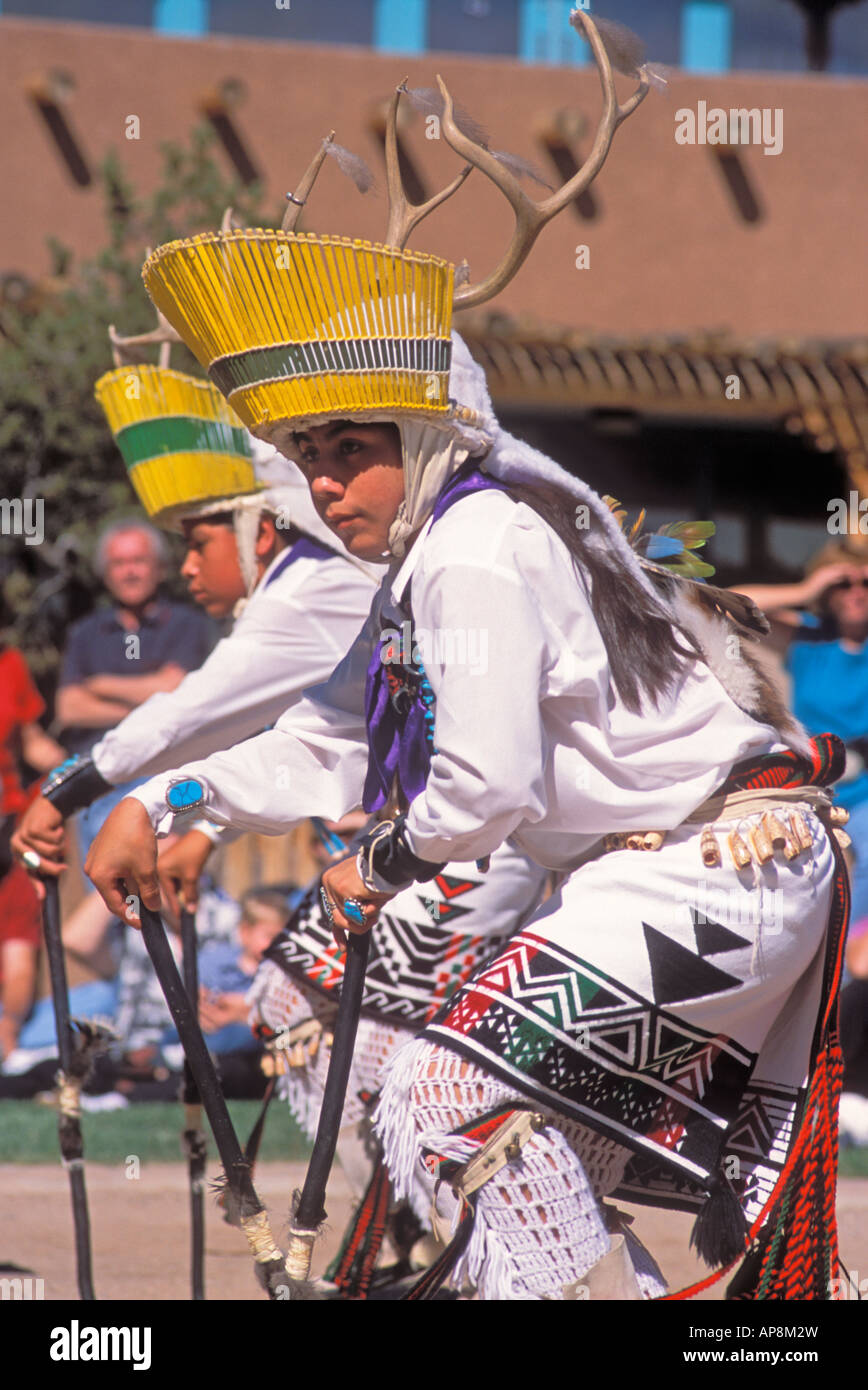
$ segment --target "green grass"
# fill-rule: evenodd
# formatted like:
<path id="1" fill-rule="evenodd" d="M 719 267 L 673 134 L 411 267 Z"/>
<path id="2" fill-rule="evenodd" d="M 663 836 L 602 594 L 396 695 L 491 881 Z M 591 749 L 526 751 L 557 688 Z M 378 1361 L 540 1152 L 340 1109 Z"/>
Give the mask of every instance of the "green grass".
<path id="1" fill-rule="evenodd" d="M 848 1147 L 840 1149 L 839 1176 L 844 1177 L 863 1177 L 868 1178 L 868 1147 Z"/>
<path id="2" fill-rule="evenodd" d="M 129 1155 L 136 1154 L 142 1161 L 168 1162 L 181 1160 L 180 1138 L 181 1106 L 165 1103 L 141 1103 L 120 1111 L 82 1115 L 82 1126 L 85 1157 L 88 1162 L 119 1164 Z M 0 1163 L 38 1164 L 59 1162 L 56 1110 L 28 1101 L 2 1101 L 0 1105 Z M 259 1155 L 261 1161 L 306 1159 L 311 1146 L 290 1115 L 285 1104 L 275 1101 L 270 1107 Z M 243 1148 L 259 1111 L 258 1102 L 235 1101 L 229 1103 L 229 1111 Z M 212 1139 L 208 1148 L 212 1156 L 217 1152 Z"/>
<path id="3" fill-rule="evenodd" d="M 179 1141 L 180 1106 L 166 1103 L 134 1104 L 123 1111 L 82 1115 L 85 1156 L 89 1162 L 119 1164 L 129 1155 L 137 1154 L 142 1161 L 161 1162 L 179 1161 L 182 1157 Z M 29 1101 L 1 1101 L 0 1106 L 0 1163 L 55 1163 L 59 1162 L 56 1111 Z M 290 1115 L 286 1105 L 275 1101 L 270 1108 L 259 1156 L 262 1161 L 307 1159 L 311 1146 Z M 235 1128 L 243 1147 L 260 1109 L 257 1102 L 236 1101 L 228 1103 Z M 841 1149 L 839 1176 L 868 1178 L 868 1147 Z M 210 1153 L 217 1153 L 211 1141 Z"/>

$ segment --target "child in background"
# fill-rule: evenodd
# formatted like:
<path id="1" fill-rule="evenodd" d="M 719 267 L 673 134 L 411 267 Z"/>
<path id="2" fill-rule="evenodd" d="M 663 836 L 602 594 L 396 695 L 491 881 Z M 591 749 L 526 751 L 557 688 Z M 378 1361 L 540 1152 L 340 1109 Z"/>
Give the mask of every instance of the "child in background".
<path id="1" fill-rule="evenodd" d="M 249 889 L 241 898 L 241 917 L 237 930 L 237 941 L 211 941 L 202 947 L 199 956 L 200 999 L 199 1018 L 210 1049 L 220 1055 L 235 1051 L 258 1052 L 260 1046 L 247 1024 L 248 1010 L 246 995 L 264 953 L 285 925 L 290 910 L 287 889 L 281 886 L 267 886 Z"/>

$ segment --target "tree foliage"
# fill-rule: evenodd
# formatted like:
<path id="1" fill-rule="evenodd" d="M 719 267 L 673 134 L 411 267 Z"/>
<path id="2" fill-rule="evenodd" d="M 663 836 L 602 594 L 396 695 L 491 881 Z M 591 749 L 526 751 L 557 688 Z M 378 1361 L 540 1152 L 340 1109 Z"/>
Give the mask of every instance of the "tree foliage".
<path id="1" fill-rule="evenodd" d="M 122 460 L 93 394 L 94 382 L 113 365 L 106 333 L 110 324 L 126 335 L 152 329 L 155 318 L 140 277 L 147 247 L 219 227 L 226 206 L 232 205 L 245 225 L 274 225 L 271 219 L 263 221 L 261 188 L 245 188 L 225 177 L 213 156 L 213 137 L 208 127 L 196 127 L 185 144 L 167 143 L 161 147 L 163 167 L 157 188 L 143 193 L 131 186 L 113 152 L 106 159 L 98 175 L 104 208 L 104 245 L 92 258 L 76 263 L 69 249 L 56 239 L 49 240 L 53 263 L 50 279 L 35 285 L 8 276 L 0 306 L 0 492 L 4 498 L 44 498 L 44 543 L 26 545 L 21 537 L 0 537 L 0 577 L 4 599 L 13 616 L 14 636 L 40 675 L 50 676 L 66 623 L 89 605 L 98 587 L 88 565 L 101 526 L 137 511 L 136 499 L 125 476 Z M 180 345 L 173 349 L 172 366 L 202 374 L 193 357 Z"/>

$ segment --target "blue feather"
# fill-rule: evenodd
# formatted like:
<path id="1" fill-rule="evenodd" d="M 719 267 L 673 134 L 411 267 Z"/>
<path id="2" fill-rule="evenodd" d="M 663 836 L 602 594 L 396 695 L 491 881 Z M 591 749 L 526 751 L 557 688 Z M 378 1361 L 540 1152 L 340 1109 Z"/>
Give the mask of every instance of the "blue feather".
<path id="1" fill-rule="evenodd" d="M 682 554 L 684 550 L 684 546 L 680 540 L 670 537 L 653 534 L 647 537 L 647 547 L 646 552 L 647 558 L 655 561 Z"/>

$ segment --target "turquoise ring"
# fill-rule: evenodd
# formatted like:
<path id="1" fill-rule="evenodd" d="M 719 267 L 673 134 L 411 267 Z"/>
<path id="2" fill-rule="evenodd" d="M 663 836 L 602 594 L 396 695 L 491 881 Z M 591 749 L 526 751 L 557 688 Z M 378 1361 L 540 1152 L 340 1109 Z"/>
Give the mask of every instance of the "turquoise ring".
<path id="1" fill-rule="evenodd" d="M 347 920 L 359 926 L 365 926 L 365 921 L 364 912 L 362 904 L 356 898 L 348 898 L 344 900 L 341 909 Z"/>

